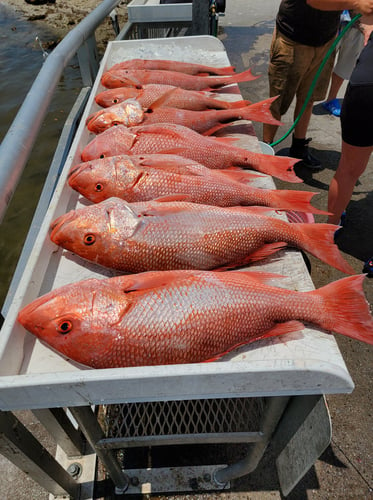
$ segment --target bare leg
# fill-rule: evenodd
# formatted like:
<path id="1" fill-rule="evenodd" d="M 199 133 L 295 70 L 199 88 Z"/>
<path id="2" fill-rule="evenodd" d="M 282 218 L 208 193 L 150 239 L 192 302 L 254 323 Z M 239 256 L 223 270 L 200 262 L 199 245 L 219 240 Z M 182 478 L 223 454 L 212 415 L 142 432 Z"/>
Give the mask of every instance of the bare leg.
<path id="1" fill-rule="evenodd" d="M 306 137 L 308 127 L 312 114 L 313 105 L 314 103 L 310 101 L 307 105 L 294 130 L 294 137 L 301 139 L 305 139 Z M 278 129 L 278 126 L 266 124 L 263 124 L 263 141 L 269 144 L 273 142 L 276 133 Z M 297 100 L 296 103 L 294 113 L 294 121 L 300 113 L 304 102 L 299 103 Z M 280 120 L 281 116 L 277 116 L 273 113 L 274 118 Z"/>
<path id="2" fill-rule="evenodd" d="M 350 145 L 342 141 L 342 148 L 341 155 L 337 170 L 330 184 L 328 196 L 328 211 L 334 214 L 328 218 L 328 223 L 338 224 L 340 220 L 341 215 L 346 208 L 350 200 L 356 183 L 361 174 L 364 172 L 369 160 L 373 147 L 358 147 Z"/>
<path id="3" fill-rule="evenodd" d="M 278 125 L 263 124 L 263 142 L 270 144 L 273 142 L 278 129 Z M 272 114 L 275 119 L 280 120 L 281 116 L 276 113 L 272 111 Z"/>
<path id="4" fill-rule="evenodd" d="M 330 101 L 337 98 L 337 95 L 341 87 L 344 80 L 344 79 L 339 76 L 335 73 L 333 72 L 332 74 L 330 86 L 328 96 L 326 100 L 326 102 Z"/>
<path id="5" fill-rule="evenodd" d="M 313 105 L 313 101 L 309 101 L 294 130 L 294 137 L 298 139 L 305 139 L 306 137 L 308 127 L 312 114 Z M 297 100 L 294 112 L 294 121 L 301 111 L 302 107 L 304 103 Z"/>

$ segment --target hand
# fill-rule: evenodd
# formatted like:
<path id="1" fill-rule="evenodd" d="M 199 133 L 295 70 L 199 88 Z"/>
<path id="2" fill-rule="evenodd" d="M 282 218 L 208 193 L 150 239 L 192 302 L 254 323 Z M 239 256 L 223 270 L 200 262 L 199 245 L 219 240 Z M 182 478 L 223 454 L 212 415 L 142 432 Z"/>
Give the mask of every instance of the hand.
<path id="1" fill-rule="evenodd" d="M 354 11 L 355 10 L 359 13 L 369 16 L 369 15 L 373 15 L 373 0 L 356 0 L 356 7 L 354 7 Z"/>

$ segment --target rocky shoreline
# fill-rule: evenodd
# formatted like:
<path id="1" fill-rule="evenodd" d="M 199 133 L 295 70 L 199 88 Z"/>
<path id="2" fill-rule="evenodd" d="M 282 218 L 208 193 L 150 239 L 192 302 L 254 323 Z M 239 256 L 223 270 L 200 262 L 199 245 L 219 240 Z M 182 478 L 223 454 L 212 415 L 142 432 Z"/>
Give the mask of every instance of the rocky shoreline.
<path id="1" fill-rule="evenodd" d="M 101 0 L 60 0 L 20 0 L 6 0 L 4 3 L 14 10 L 17 14 L 23 16 L 26 20 L 45 27 L 51 32 L 53 40 L 42 42 L 46 45 L 44 48 L 52 48 L 72 29 L 85 17 L 101 3 Z M 99 50 L 104 49 L 108 41 L 113 39 L 115 34 L 111 18 L 109 17 L 96 29 L 96 38 Z M 117 16 L 119 26 L 121 29 L 127 20 L 127 5 L 130 0 L 122 0 L 115 9 Z"/>

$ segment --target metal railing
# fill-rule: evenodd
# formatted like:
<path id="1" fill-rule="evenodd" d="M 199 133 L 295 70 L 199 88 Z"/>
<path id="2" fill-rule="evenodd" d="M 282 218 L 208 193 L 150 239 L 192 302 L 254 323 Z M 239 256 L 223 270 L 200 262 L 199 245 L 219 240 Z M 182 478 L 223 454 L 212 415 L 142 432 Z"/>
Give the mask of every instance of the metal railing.
<path id="1" fill-rule="evenodd" d="M 83 84 L 88 85 L 98 65 L 95 52 L 94 33 L 96 29 L 120 2 L 120 0 L 105 0 L 74 28 L 69 32 L 46 59 L 6 135 L 0 146 L 0 222 L 3 217 L 16 188 L 38 134 L 52 98 L 63 71 L 77 52 L 82 74 Z"/>

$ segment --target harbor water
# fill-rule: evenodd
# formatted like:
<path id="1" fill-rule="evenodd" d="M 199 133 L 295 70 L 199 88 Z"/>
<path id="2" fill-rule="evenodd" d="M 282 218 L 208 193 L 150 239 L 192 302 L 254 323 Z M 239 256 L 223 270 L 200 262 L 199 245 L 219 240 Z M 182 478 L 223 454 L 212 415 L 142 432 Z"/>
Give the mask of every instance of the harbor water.
<path id="1" fill-rule="evenodd" d="M 11 203 L 1 224 L 0 241 L 0 303 L 3 304 L 37 204 L 63 125 L 79 92 L 81 84 L 80 72 L 77 62 L 74 58 L 64 72 L 50 106 L 38 138 Z M 9 8 L 0 3 L 0 142 L 5 135 L 50 50 L 46 46 L 52 45 L 55 35 L 45 28 L 24 19 Z"/>

